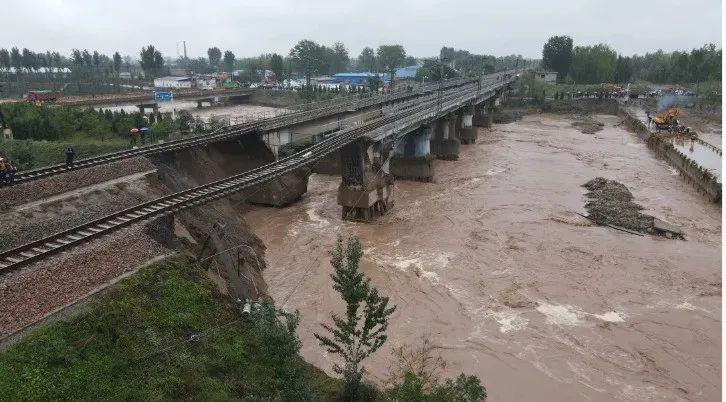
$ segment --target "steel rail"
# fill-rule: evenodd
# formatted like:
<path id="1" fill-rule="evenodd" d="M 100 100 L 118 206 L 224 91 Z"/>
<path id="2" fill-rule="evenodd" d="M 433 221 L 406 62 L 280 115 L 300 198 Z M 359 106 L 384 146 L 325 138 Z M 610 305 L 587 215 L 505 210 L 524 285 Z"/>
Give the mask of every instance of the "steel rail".
<path id="1" fill-rule="evenodd" d="M 239 191 L 271 180 L 294 170 L 313 163 L 328 154 L 374 131 L 381 130 L 395 130 L 402 121 L 408 124 L 416 120 L 420 122 L 447 114 L 452 110 L 478 97 L 482 91 L 476 84 L 450 90 L 440 97 L 429 95 L 420 100 L 415 100 L 403 105 L 395 112 L 367 122 L 362 125 L 343 129 L 331 136 L 301 151 L 276 161 L 242 173 L 145 202 L 2 252 L 0 252 L 0 274 L 9 272 L 29 263 L 39 260 L 92 239 L 105 235 L 130 225 L 183 210 L 218 199 Z M 488 90 L 495 89 L 502 84 L 488 86 Z"/>
<path id="2" fill-rule="evenodd" d="M 239 136 L 259 131 L 268 131 L 302 123 L 348 111 L 355 111 L 375 105 L 399 101 L 399 100 L 424 95 L 434 90 L 433 86 L 429 85 L 412 92 L 404 91 L 359 99 L 349 99 L 342 102 L 331 100 L 329 105 L 313 110 L 292 111 L 271 117 L 244 123 L 223 127 L 208 134 L 130 149 L 113 152 L 78 160 L 70 166 L 63 164 L 58 164 L 26 171 L 18 172 L 10 185 L 15 185 L 33 180 L 44 178 L 58 174 L 113 162 L 128 158 L 180 150 L 205 144 L 233 139 Z M 450 88 L 462 85 L 472 80 L 451 80 L 444 88 Z"/>

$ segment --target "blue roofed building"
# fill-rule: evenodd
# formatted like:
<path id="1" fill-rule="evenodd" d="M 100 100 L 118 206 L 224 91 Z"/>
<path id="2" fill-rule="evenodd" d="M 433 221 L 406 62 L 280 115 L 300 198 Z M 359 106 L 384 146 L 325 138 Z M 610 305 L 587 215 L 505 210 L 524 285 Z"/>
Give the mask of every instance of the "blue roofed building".
<path id="1" fill-rule="evenodd" d="M 395 78 L 398 79 L 414 79 L 418 70 L 421 66 L 419 65 L 410 65 L 412 66 L 408 66 L 397 69 L 395 73 Z"/>
<path id="2" fill-rule="evenodd" d="M 338 73 L 332 76 L 334 79 L 341 83 L 344 83 L 350 86 L 364 86 L 368 85 L 368 78 L 374 76 L 379 76 L 383 81 L 383 74 L 377 73 L 366 72 L 354 73 Z"/>

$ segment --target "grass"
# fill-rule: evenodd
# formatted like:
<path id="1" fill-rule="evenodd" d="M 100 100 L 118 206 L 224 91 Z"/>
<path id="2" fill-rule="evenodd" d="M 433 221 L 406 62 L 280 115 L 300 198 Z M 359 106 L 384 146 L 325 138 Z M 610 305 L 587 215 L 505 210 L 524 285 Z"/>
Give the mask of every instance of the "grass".
<path id="1" fill-rule="evenodd" d="M 65 162 L 65 151 L 69 146 L 74 148 L 75 154 L 75 158 L 79 159 L 128 148 L 128 141 L 118 138 L 110 139 L 102 142 L 98 140 L 94 140 L 85 138 L 80 138 L 76 140 L 54 141 L 16 140 L 0 142 L 0 154 L 7 157 L 18 165 L 19 169 L 23 170 Z"/>
<path id="2" fill-rule="evenodd" d="M 287 322 L 293 322 L 292 333 L 277 317 L 274 309 L 266 309 L 269 320 L 261 318 L 251 321 L 242 318 L 234 307 L 220 294 L 201 268 L 189 261 L 175 259 L 153 265 L 126 279 L 108 296 L 97 302 L 89 311 L 69 320 L 39 329 L 0 355 L 0 400 L 158 400 L 181 399 L 216 400 L 295 400 L 304 393 L 306 399 L 329 399 L 338 392 L 339 382 L 303 362 L 298 355 L 299 341 L 294 333 L 297 317 L 289 317 Z M 189 341 L 195 333 L 199 339 Z"/>

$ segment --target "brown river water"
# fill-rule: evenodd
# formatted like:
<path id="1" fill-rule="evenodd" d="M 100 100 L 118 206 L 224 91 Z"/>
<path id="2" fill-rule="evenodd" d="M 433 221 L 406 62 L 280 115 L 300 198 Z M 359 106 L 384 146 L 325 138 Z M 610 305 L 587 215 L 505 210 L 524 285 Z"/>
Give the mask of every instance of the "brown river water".
<path id="1" fill-rule="evenodd" d="M 334 356 L 326 355 L 313 336 L 332 311 L 342 312 L 339 296 L 331 289 L 329 254 L 338 236 L 359 235 L 364 245 L 363 272 L 398 306 L 389 326 L 387 343 L 365 362 L 367 380 L 380 384 L 386 380 L 393 346 L 419 343 L 426 335 L 448 363 L 445 375 L 453 376 L 461 372 L 478 375 L 489 391 L 489 401 L 708 401 L 720 399 L 721 358 L 721 209 L 696 193 L 668 164 L 655 158 L 642 141 L 623 129 L 616 116 L 596 116 L 606 127 L 594 135 L 581 134 L 561 115 L 531 115 L 518 122 L 481 129 L 477 145 L 462 146 L 459 161 L 436 161 L 436 183 L 396 182 L 396 205 L 387 215 L 369 224 L 342 221 L 336 199 L 339 176 L 311 175 L 309 190 L 300 202 L 283 209 L 255 207 L 247 215 L 248 221 L 267 246 L 265 278 L 278 307 L 301 311 L 299 334 L 303 343 L 301 355 L 330 374 Z M 609 228 L 592 226 L 576 212 L 584 213 L 584 183 L 598 175 L 625 183 L 647 212 L 684 229 L 686 241 L 630 234 Z"/>

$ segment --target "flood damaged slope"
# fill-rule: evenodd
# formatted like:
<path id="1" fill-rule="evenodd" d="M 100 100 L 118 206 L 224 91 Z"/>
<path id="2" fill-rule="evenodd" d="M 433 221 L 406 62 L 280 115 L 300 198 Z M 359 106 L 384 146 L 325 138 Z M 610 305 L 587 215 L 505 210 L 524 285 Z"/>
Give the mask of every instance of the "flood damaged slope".
<path id="1" fill-rule="evenodd" d="M 300 334 L 304 359 L 332 374 L 332 357 L 322 352 L 313 335 L 330 314 L 343 308 L 330 283 L 329 251 L 339 235 L 359 235 L 364 245 L 363 271 L 398 307 L 392 318 L 385 347 L 365 362 L 368 378 L 379 383 L 386 379 L 393 346 L 420 342 L 421 335 L 429 335 L 449 363 L 447 375 L 463 372 L 480 376 L 493 401 L 570 401 L 715 400 L 720 396 L 721 304 L 721 209 L 695 193 L 665 161 L 659 159 L 613 115 L 592 116 L 605 125 L 595 135 L 584 135 L 561 115 L 541 114 L 479 132 L 479 142 L 462 148 L 458 162 L 436 161 L 435 183 L 395 182 L 396 207 L 371 225 L 341 221 L 335 194 L 340 177 L 314 174 L 302 201 L 280 211 L 254 207 L 245 217 L 267 246 L 265 279 L 278 306 L 301 312 Z M 631 190 L 634 202 L 644 207 L 641 212 L 681 227 L 687 241 L 675 241 L 652 235 L 639 236 L 594 224 L 584 217 L 587 190 L 580 186 L 597 176 L 618 181 Z"/>

